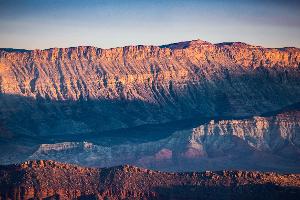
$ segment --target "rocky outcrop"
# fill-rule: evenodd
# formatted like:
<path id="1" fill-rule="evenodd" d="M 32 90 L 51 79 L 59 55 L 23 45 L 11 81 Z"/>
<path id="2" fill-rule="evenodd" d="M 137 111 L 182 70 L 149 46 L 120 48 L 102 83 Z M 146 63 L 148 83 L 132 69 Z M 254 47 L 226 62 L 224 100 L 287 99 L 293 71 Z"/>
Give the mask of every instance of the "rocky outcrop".
<path id="1" fill-rule="evenodd" d="M 144 142 L 105 146 L 88 142 L 67 142 L 52 144 L 42 144 L 28 159 L 49 159 L 89 166 L 99 166 L 103 167 L 119 165 L 128 163 L 139 166 L 154 169 L 173 171 L 195 171 L 211 169 L 214 170 L 233 169 L 275 171 L 286 172 L 300 172 L 300 134 L 300 111 L 290 111 L 267 117 L 259 116 L 246 119 L 226 120 L 213 120 L 196 128 L 178 131 L 166 138 L 150 142 Z"/>
<path id="2" fill-rule="evenodd" d="M 231 43 L 212 44 L 201 40 L 196 40 L 161 46 L 129 46 L 120 48 L 104 49 L 92 47 L 52 48 L 54 49 L 28 51 L 5 49 L 0 49 L 0 76 L 1 106 L 0 119 L 7 128 L 18 134 L 41 135 L 78 134 L 132 127 L 145 124 L 152 124 L 197 117 L 236 117 L 257 115 L 266 112 L 277 110 L 294 103 L 300 102 L 300 75 L 299 71 L 300 53 L 299 48 L 290 48 L 272 49 L 235 42 Z M 15 121 L 24 121 L 16 125 Z"/>
<path id="3" fill-rule="evenodd" d="M 1 199 L 40 199 L 44 198 L 51 199 L 184 199 L 197 199 L 201 198 L 210 199 L 248 199 L 262 199 L 267 196 L 270 199 L 298 199 L 300 192 L 300 174 L 290 174 L 284 175 L 273 173 L 267 173 L 243 171 L 220 171 L 216 172 L 208 171 L 204 172 L 176 173 L 171 173 L 149 170 L 126 165 L 117 167 L 97 169 L 98 168 L 85 168 L 74 165 L 42 160 L 40 161 L 29 161 L 18 165 L 0 166 L 0 195 Z"/>
<path id="4" fill-rule="evenodd" d="M 261 117 L 259 116 L 248 119 L 240 120 L 223 120 L 217 121 L 213 120 L 206 124 L 196 128 L 193 132 L 195 136 L 212 136 L 216 137 L 229 136 L 234 136 L 239 138 L 243 140 L 253 148 L 261 151 L 278 152 L 289 145 L 290 145 L 296 149 L 295 153 L 300 153 L 299 149 L 300 145 L 300 111 L 293 111 L 291 112 L 282 113 L 272 117 Z"/>

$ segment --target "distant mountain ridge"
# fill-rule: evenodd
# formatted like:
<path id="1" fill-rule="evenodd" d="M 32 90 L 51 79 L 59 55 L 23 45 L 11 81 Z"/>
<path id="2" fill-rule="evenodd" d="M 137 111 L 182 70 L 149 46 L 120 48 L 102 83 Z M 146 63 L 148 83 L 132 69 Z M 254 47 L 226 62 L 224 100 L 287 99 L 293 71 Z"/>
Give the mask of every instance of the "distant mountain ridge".
<path id="1" fill-rule="evenodd" d="M 8 94 L 17 94 L 36 97 L 38 96 L 45 97 L 56 100 L 79 99 L 80 95 L 91 98 L 103 97 L 93 91 L 96 83 L 100 86 L 104 86 L 108 84 L 133 84 L 133 80 L 146 81 L 145 79 L 139 80 L 138 74 L 146 76 L 152 80 L 149 81 L 155 81 L 154 73 L 160 77 L 159 81 L 167 81 L 172 78 L 176 81 L 180 80 L 186 82 L 186 78 L 196 78 L 195 69 L 190 68 L 197 66 L 201 72 L 214 69 L 205 69 L 205 64 L 216 69 L 224 67 L 228 69 L 232 68 L 245 67 L 255 68 L 260 67 L 278 67 L 295 68 L 299 67 L 299 56 L 300 50 L 296 48 L 273 49 L 254 46 L 239 42 L 212 44 L 208 42 L 200 40 L 192 40 L 194 41 L 181 42 L 167 45 L 157 46 L 130 46 L 107 49 L 103 49 L 89 46 L 84 46 L 65 48 L 54 48 L 43 50 L 39 50 L 1 49 L 1 62 L 2 66 L 6 66 L 6 71 L 1 70 L 1 75 L 3 83 L 1 84 L 2 92 Z M 12 81 L 17 81 L 19 84 L 18 89 L 5 85 Z M 56 91 L 47 91 L 46 83 L 50 84 Z M 183 72 L 182 76 L 177 76 L 171 72 Z M 158 71 L 153 71 L 153 65 L 157 65 Z M 42 78 L 46 78 L 47 82 L 38 82 Z M 92 82 L 87 78 L 93 78 L 98 78 Z M 66 89 L 60 88 L 59 84 L 63 84 Z M 22 69 L 22 73 L 18 75 L 18 70 Z M 77 86 L 73 79 L 79 81 Z M 12 70 L 16 73 L 11 75 Z M 90 73 L 84 71 L 89 69 Z M 83 64 L 86 68 L 81 68 Z M 40 87 L 35 88 L 35 84 Z M 110 77 L 111 74 L 116 77 Z M 84 89 L 90 91 L 81 91 Z M 85 84 L 87 88 L 83 88 Z M 59 66 L 62 64 L 66 66 Z"/>
<path id="2" fill-rule="evenodd" d="M 14 52 L 14 51 L 18 52 L 35 51 L 57 49 L 66 49 L 82 47 L 87 47 L 101 49 L 106 50 L 110 49 L 123 48 L 135 46 L 140 47 L 148 46 L 173 49 L 182 49 L 187 48 L 191 46 L 195 47 L 204 45 L 208 45 L 225 46 L 225 45 L 232 46 L 243 46 L 259 48 L 264 48 L 264 47 L 261 46 L 248 44 L 244 42 L 226 42 L 216 43 L 214 44 L 204 40 L 199 39 L 195 39 L 195 40 L 176 42 L 167 44 L 159 45 L 145 45 L 141 44 L 137 45 L 127 45 L 123 47 L 119 47 L 103 48 L 95 46 L 88 46 L 90 45 L 84 46 L 75 46 L 62 48 L 56 47 L 49 48 L 43 49 L 35 49 L 29 50 L 29 49 L 9 48 L 0 48 L 0 51 Z M 288 48 L 297 49 L 297 47 L 287 46 L 288 47 L 272 48 L 266 48 L 267 49 L 284 49 Z"/>

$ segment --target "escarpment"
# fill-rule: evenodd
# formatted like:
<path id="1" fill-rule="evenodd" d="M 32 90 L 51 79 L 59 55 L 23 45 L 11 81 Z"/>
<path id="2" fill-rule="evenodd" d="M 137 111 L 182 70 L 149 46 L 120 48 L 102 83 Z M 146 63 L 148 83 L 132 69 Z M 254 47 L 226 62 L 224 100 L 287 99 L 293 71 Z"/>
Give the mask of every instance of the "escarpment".
<path id="1" fill-rule="evenodd" d="M 290 69 L 298 69 L 300 61 L 300 50 L 296 48 L 276 49 L 267 49 L 240 43 L 227 43 L 214 45 L 206 42 L 193 41 L 185 48 L 175 48 L 171 45 L 162 47 L 152 46 L 129 46 L 121 48 L 107 49 L 102 49 L 91 47 L 55 48 L 44 50 L 38 50 L 19 52 L 1 50 L 1 85 L 2 93 L 47 98 L 54 100 L 77 100 L 81 98 L 89 98 L 94 99 L 105 98 L 112 99 L 124 97 L 128 99 L 133 98 L 144 100 L 145 96 L 149 102 L 156 102 L 150 90 L 152 85 L 170 85 L 169 81 L 179 84 L 199 83 L 219 80 L 233 76 L 248 75 L 247 73 L 255 73 L 254 69 L 261 68 L 285 68 L 284 72 L 288 73 Z M 130 94 L 129 90 L 138 92 L 141 83 L 149 96 Z M 284 79 L 289 77 L 276 77 Z"/>
<path id="2" fill-rule="evenodd" d="M 256 115 L 277 110 L 300 101 L 300 75 L 299 71 L 300 55 L 300 50 L 296 48 L 271 49 L 239 43 L 229 43 L 213 44 L 199 40 L 160 46 L 129 46 L 120 48 L 104 49 L 89 47 L 55 48 L 51 49 L 26 51 L 0 49 L 0 58 L 1 119 L 4 125 L 17 134 L 42 135 L 79 134 L 139 126 L 145 124 L 155 124 L 198 117 L 236 117 Z M 13 121 L 23 121 L 18 127 Z"/>

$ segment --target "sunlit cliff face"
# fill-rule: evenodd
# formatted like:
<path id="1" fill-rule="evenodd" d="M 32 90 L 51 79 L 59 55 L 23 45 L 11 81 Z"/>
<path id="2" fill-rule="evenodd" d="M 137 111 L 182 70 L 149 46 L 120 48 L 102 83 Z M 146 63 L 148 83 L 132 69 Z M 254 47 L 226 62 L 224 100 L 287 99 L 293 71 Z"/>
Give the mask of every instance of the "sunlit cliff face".
<path id="1" fill-rule="evenodd" d="M 204 78 L 208 81 L 222 80 L 229 76 L 237 76 L 241 74 L 254 73 L 257 68 L 276 69 L 285 68 L 286 73 L 290 70 L 295 70 L 299 67 L 300 59 L 300 50 L 296 48 L 276 49 L 270 49 L 239 43 L 224 43 L 215 45 L 201 40 L 178 43 L 161 46 L 129 46 L 121 48 L 103 49 L 92 47 L 77 47 L 19 52 L 15 51 L 9 52 L 2 50 L 0 63 L 1 67 L 1 92 L 7 94 L 14 94 L 35 97 L 49 98 L 53 100 L 76 100 L 80 98 L 89 98 L 93 99 L 106 98 L 118 98 L 146 100 L 155 101 L 153 95 L 147 96 L 143 94 L 139 95 L 140 90 L 149 90 L 152 84 L 168 85 L 170 81 L 174 84 L 174 87 L 200 83 Z"/>

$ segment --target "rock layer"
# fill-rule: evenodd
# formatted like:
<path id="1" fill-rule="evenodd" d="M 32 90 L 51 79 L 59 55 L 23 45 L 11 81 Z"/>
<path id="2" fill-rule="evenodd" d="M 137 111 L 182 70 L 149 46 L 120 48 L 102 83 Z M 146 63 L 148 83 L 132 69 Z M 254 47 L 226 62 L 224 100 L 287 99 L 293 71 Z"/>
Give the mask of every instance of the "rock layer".
<path id="1" fill-rule="evenodd" d="M 294 174 L 282 175 L 274 173 L 267 173 L 240 171 L 199 172 L 181 173 L 170 173 L 148 170 L 126 165 L 112 168 L 85 168 L 73 165 L 41 160 L 42 161 L 31 161 L 18 165 L 0 166 L 0 195 L 1 199 L 40 199 L 44 198 L 53 199 L 184 199 L 197 199 L 201 198 L 210 199 L 264 199 L 266 196 L 269 199 L 298 199 L 300 192 L 300 174 Z"/>

